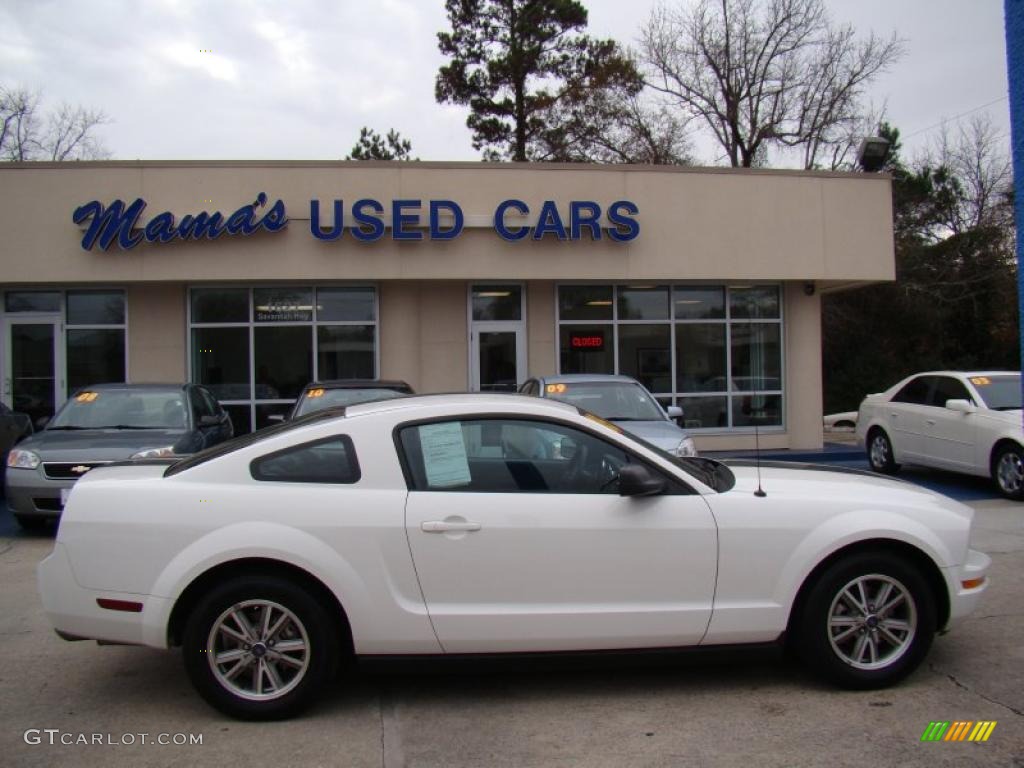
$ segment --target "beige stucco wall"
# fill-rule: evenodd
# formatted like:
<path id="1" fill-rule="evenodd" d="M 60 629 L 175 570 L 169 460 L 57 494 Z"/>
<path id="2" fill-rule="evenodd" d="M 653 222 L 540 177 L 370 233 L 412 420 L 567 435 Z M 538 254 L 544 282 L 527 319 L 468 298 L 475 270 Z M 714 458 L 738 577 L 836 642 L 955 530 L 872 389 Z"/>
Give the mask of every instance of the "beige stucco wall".
<path id="1" fill-rule="evenodd" d="M 4 281 L 11 284 L 58 280 L 68 283 L 228 280 L 389 279 L 741 279 L 812 280 L 834 283 L 894 278 L 890 179 L 877 175 L 631 166 L 455 163 L 110 162 L 0 165 L 0 229 L 3 233 Z M 143 221 L 165 210 L 181 215 L 216 209 L 228 215 L 262 191 L 284 202 L 291 222 L 284 232 L 198 242 L 140 245 L 129 251 L 82 251 L 82 230 L 71 222 L 74 209 L 88 201 L 147 200 Z M 395 242 L 388 236 L 375 243 L 358 243 L 348 233 L 335 243 L 318 241 L 309 233 L 309 201 L 319 199 L 328 224 L 334 198 L 350 203 L 366 196 L 388 204 L 394 199 L 452 199 L 461 206 L 469 223 L 461 236 L 450 242 Z M 504 242 L 490 225 L 497 203 L 510 197 L 524 200 L 536 215 L 543 200 L 559 200 L 559 211 L 567 219 L 570 200 L 593 200 L 605 208 L 615 200 L 632 200 L 639 208 L 640 237 L 629 243 L 544 240 Z"/>
<path id="2" fill-rule="evenodd" d="M 457 281 L 426 281 L 422 282 L 386 282 L 380 284 L 380 377 L 406 380 L 416 392 L 442 392 L 465 391 L 468 386 L 468 336 L 466 283 Z"/>
<path id="3" fill-rule="evenodd" d="M 527 286 L 527 330 L 528 374 L 533 377 L 557 374 L 555 314 L 556 293 L 554 283 L 545 281 L 531 281 Z"/>
<path id="4" fill-rule="evenodd" d="M 128 312 L 128 380 L 136 383 L 183 381 L 187 379 L 186 340 L 187 331 L 185 290 L 182 285 L 141 284 L 128 286 L 126 293 Z"/>

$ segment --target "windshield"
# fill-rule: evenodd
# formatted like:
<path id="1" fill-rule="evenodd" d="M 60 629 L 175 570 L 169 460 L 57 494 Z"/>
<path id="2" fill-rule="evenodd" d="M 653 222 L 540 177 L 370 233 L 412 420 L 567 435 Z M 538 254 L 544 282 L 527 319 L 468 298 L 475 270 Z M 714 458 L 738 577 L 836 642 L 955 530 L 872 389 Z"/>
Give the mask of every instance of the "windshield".
<path id="1" fill-rule="evenodd" d="M 104 389 L 81 391 L 71 398 L 47 425 L 46 430 L 102 429 L 106 428 L 184 430 L 188 426 L 184 392 L 180 389 Z"/>
<path id="2" fill-rule="evenodd" d="M 545 388 L 545 397 L 568 403 L 608 420 L 619 421 L 662 421 L 667 418 L 658 404 L 640 384 L 627 382 L 570 382 L 548 384 Z"/>
<path id="3" fill-rule="evenodd" d="M 321 410 L 328 407 L 353 405 L 370 401 L 391 399 L 401 397 L 408 393 L 392 389 L 380 388 L 337 388 L 333 389 L 315 388 L 306 391 L 299 403 L 294 415 L 298 416 Z"/>
<path id="4" fill-rule="evenodd" d="M 971 377 L 970 380 L 982 398 L 987 407 L 994 410 L 1011 410 L 1022 409 L 1020 374 L 1006 374 L 995 376 L 981 376 Z"/>

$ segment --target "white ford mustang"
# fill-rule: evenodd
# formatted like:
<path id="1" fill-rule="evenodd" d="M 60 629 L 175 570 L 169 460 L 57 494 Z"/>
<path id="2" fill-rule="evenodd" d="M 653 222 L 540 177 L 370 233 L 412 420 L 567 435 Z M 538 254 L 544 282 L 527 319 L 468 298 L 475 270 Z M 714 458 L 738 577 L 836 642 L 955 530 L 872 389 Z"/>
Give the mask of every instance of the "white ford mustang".
<path id="1" fill-rule="evenodd" d="M 317 413 L 231 441 L 182 461 L 113 465 L 92 471 L 76 484 L 62 517 L 54 550 L 38 567 L 44 610 L 62 637 L 183 648 L 186 670 L 202 696 L 225 713 L 244 718 L 285 717 L 309 703 L 347 653 L 359 656 L 462 654 L 660 648 L 788 641 L 810 666 L 843 686 L 861 688 L 889 685 L 914 670 L 936 635 L 973 610 L 985 588 L 989 557 L 968 548 L 972 510 L 940 495 L 893 479 L 822 467 L 762 463 L 760 486 L 754 464 L 674 457 L 566 404 L 514 395 L 438 395 L 384 401 Z"/>

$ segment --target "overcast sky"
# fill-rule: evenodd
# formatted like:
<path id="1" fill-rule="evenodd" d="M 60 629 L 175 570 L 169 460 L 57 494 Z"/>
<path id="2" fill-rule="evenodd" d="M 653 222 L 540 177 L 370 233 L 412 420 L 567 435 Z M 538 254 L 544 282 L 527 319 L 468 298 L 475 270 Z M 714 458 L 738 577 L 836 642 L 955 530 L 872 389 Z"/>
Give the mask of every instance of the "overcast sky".
<path id="1" fill-rule="evenodd" d="M 443 60 L 437 49 L 436 32 L 447 26 L 442 0 L 0 0 L 0 84 L 42 90 L 46 107 L 65 101 L 102 109 L 112 120 L 99 134 L 115 159 L 340 159 L 349 152 L 363 124 L 383 133 L 393 127 L 413 142 L 414 154 L 425 160 L 475 160 L 464 108 L 438 105 L 433 99 L 435 75 Z M 834 18 L 883 35 L 895 31 L 907 41 L 907 56 L 872 87 L 871 98 L 878 105 L 886 103 L 890 120 L 902 130 L 909 155 L 925 146 L 937 134 L 936 124 L 972 110 L 989 116 L 1010 145 L 1002 0 L 826 0 Z M 632 45 L 656 0 L 582 0 L 590 12 L 590 33 Z M 699 161 L 709 165 L 718 161 L 708 142 L 700 142 Z"/>

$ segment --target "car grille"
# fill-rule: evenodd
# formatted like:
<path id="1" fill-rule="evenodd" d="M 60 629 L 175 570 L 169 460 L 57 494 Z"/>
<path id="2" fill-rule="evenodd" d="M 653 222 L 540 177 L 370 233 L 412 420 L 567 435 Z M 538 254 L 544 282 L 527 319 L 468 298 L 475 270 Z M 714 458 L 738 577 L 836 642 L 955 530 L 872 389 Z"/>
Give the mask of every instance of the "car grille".
<path id="1" fill-rule="evenodd" d="M 102 466 L 110 462 L 70 462 L 64 463 L 44 462 L 43 466 L 44 474 L 48 479 L 76 479 L 80 477 L 90 470 L 98 466 Z"/>

